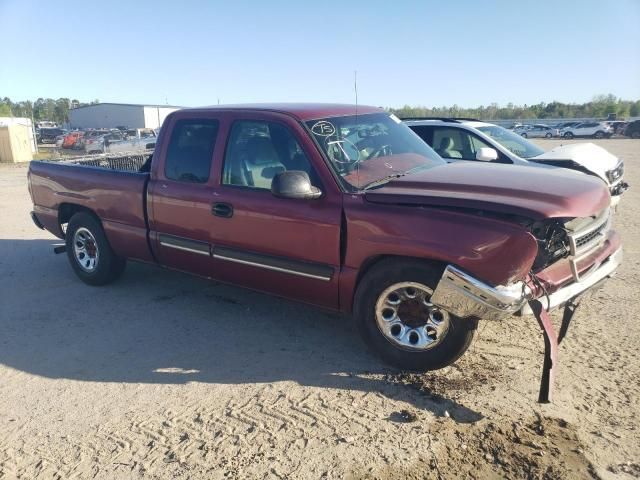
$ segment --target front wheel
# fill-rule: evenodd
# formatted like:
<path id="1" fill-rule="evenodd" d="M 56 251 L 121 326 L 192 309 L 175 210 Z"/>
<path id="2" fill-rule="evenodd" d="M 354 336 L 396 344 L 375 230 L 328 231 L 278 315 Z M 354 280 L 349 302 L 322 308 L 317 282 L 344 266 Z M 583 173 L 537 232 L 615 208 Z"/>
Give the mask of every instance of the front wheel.
<path id="1" fill-rule="evenodd" d="M 524 138 L 527 138 L 528 137 L 527 133 L 524 133 L 524 132 L 520 135 Z"/>
<path id="2" fill-rule="evenodd" d="M 369 347 L 387 362 L 401 369 L 420 371 L 440 369 L 452 364 L 467 350 L 473 338 L 477 325 L 477 320 L 465 320 L 457 317 L 431 303 L 430 298 L 442 272 L 427 262 L 412 262 L 401 260 L 385 260 L 372 268 L 361 281 L 356 291 L 354 313 L 361 335 Z"/>
<path id="3" fill-rule="evenodd" d="M 573 133 L 569 132 L 566 132 L 563 136 L 565 137 L 563 138 L 572 139 L 574 137 Z"/>
<path id="4" fill-rule="evenodd" d="M 597 131 L 594 136 L 596 139 L 600 139 L 604 138 L 605 135 L 604 132 L 600 131 Z"/>
<path id="5" fill-rule="evenodd" d="M 92 215 L 86 212 L 80 212 L 73 215 L 68 224 L 66 231 L 66 249 L 68 258 L 75 273 L 85 283 L 95 286 L 103 285 L 113 282 L 123 273 L 126 265 L 126 259 L 116 256 L 110 246 L 99 221 Z"/>
<path id="6" fill-rule="evenodd" d="M 548 138 L 552 138 L 552 134 L 548 132 L 548 133 L 545 134 L 545 138 L 550 139 Z"/>

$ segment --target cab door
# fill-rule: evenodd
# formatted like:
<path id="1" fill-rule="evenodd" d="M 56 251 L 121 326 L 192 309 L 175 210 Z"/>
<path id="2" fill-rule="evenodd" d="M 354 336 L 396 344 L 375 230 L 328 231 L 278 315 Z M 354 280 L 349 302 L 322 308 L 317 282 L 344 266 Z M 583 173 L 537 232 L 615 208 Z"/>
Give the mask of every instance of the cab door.
<path id="1" fill-rule="evenodd" d="M 261 111 L 247 111 L 230 113 L 225 152 L 215 170 L 220 174 L 214 190 L 212 226 L 213 267 L 216 277 L 224 281 L 286 297 L 328 307 L 338 308 L 338 290 L 340 267 L 340 237 L 342 206 L 342 194 L 309 136 L 300 124 L 287 115 Z M 272 179 L 284 170 L 302 170 L 308 174 L 312 183 L 324 193 L 317 199 L 298 199 L 276 198 L 270 191 Z"/>
<path id="2" fill-rule="evenodd" d="M 155 152 L 158 163 L 154 162 L 148 194 L 150 241 L 157 260 L 161 265 L 206 277 L 212 277 L 211 233 L 216 223 L 211 211 L 214 180 L 212 172 L 213 159 L 220 147 L 221 118 L 213 113 L 188 113 L 176 112 L 164 122 L 168 132 Z"/>

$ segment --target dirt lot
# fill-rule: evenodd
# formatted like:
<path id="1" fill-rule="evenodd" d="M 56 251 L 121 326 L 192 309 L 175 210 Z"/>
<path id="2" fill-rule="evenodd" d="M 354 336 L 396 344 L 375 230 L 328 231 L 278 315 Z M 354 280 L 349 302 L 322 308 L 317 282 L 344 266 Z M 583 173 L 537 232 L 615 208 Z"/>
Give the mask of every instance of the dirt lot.
<path id="1" fill-rule="evenodd" d="M 52 255 L 53 236 L 34 227 L 28 216 L 30 209 L 25 166 L 0 167 L 0 459 L 0 478 L 432 478 L 640 478 L 640 305 L 638 294 L 640 255 L 640 140 L 605 140 L 598 143 L 626 160 L 629 190 L 614 221 L 625 241 L 626 259 L 618 274 L 581 307 L 561 349 L 555 404 L 536 405 L 543 342 L 535 320 L 515 318 L 505 323 L 483 323 L 469 352 L 453 367 L 427 375 L 397 374 L 367 352 L 347 319 L 297 304 L 139 264 L 131 264 L 120 282 L 105 288 L 89 288 L 74 276 L 64 255 Z M 546 149 L 560 141 L 539 141 Z"/>

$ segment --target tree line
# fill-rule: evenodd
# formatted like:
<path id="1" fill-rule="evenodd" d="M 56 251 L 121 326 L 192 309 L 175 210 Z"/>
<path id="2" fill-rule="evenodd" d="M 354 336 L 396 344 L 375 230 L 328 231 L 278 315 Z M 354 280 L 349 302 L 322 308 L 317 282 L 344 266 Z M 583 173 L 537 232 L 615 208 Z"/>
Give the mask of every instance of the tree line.
<path id="1" fill-rule="evenodd" d="M 481 106 L 474 108 L 462 108 L 457 105 L 437 107 L 417 106 L 406 105 L 401 108 L 389 108 L 388 110 L 400 117 L 467 117 L 487 120 L 508 119 L 561 118 L 605 118 L 610 113 L 616 113 L 619 118 L 640 117 L 640 100 L 633 101 L 625 100 L 610 94 L 596 96 L 589 102 L 580 104 L 559 102 L 541 103 L 533 105 L 516 105 L 510 103 L 503 107 L 493 103 L 488 106 Z M 34 102 L 28 100 L 13 102 L 9 97 L 5 97 L 0 100 L 0 117 L 7 116 L 32 118 L 35 122 L 46 120 L 53 121 L 61 124 L 69 122 L 69 110 L 76 107 L 99 103 L 97 99 L 87 103 L 80 102 L 76 99 L 62 98 L 55 99 L 47 98 L 39 98 Z"/>
<path id="2" fill-rule="evenodd" d="M 493 103 L 488 106 L 481 106 L 474 108 L 462 108 L 457 105 L 440 107 L 412 106 L 407 105 L 401 108 L 392 108 L 388 110 L 400 117 L 465 117 L 486 120 L 495 120 L 561 118 L 605 118 L 611 113 L 615 113 L 619 119 L 640 116 L 640 100 L 632 101 L 620 99 L 613 95 L 597 95 L 589 102 L 580 104 L 559 102 L 541 103 L 533 105 L 516 105 L 510 103 L 503 107 Z"/>
<path id="3" fill-rule="evenodd" d="M 39 98 L 34 102 L 29 100 L 13 102 L 9 97 L 0 98 L 0 117 L 20 117 L 31 118 L 35 122 L 48 120 L 61 124 L 69 122 L 69 109 L 99 103 L 97 99 L 88 103 L 83 103 L 76 99 L 62 98 L 55 99 L 47 98 Z"/>

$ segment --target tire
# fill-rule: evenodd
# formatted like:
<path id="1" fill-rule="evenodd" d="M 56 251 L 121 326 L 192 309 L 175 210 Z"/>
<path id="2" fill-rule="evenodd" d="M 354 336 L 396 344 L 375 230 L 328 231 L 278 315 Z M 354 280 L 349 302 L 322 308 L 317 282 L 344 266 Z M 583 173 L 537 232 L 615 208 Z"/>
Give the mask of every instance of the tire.
<path id="1" fill-rule="evenodd" d="M 431 345 L 410 346 L 409 341 L 418 330 L 430 328 L 428 324 L 424 326 L 410 326 L 405 330 L 407 334 L 393 334 L 393 329 L 400 318 L 397 313 L 388 325 L 392 325 L 385 335 L 379 325 L 385 322 L 384 315 L 378 317 L 378 313 L 386 310 L 387 301 L 391 301 L 398 285 L 405 286 L 403 296 L 412 288 L 419 293 L 419 287 L 426 287 L 432 291 L 439 281 L 442 271 L 427 262 L 391 259 L 381 261 L 370 270 L 359 283 L 354 300 L 354 317 L 361 335 L 370 349 L 388 363 L 401 369 L 416 371 L 436 370 L 452 364 L 469 348 L 479 321 L 459 318 L 434 306 L 426 307 L 421 300 L 411 300 L 414 304 L 407 303 L 400 299 L 396 308 L 398 312 L 406 305 L 406 322 L 414 321 L 428 315 L 430 319 L 440 318 L 439 333 L 431 332 L 435 339 L 431 339 Z M 401 337 L 408 339 L 405 346 L 400 345 Z M 417 305 L 419 312 L 414 311 Z"/>
<path id="2" fill-rule="evenodd" d="M 572 139 L 574 137 L 573 133 L 569 132 L 567 132 L 562 136 L 567 139 Z"/>
<path id="3" fill-rule="evenodd" d="M 66 231 L 66 249 L 68 258 L 75 273 L 84 282 L 93 286 L 106 285 L 116 280 L 124 271 L 127 259 L 116 256 L 110 246 L 99 221 L 92 215 L 86 212 L 80 212 L 73 215 L 68 223 Z M 83 248 L 79 247 L 83 243 Z"/>
<path id="4" fill-rule="evenodd" d="M 605 135 L 603 131 L 598 131 L 594 134 L 594 138 L 599 139 L 605 138 L 604 137 Z"/>
<path id="5" fill-rule="evenodd" d="M 528 136 L 526 132 L 524 132 L 520 135 L 524 138 L 528 138 Z"/>
<path id="6" fill-rule="evenodd" d="M 550 133 L 546 133 L 545 136 L 545 138 L 549 139 L 552 138 L 552 134 Z"/>

